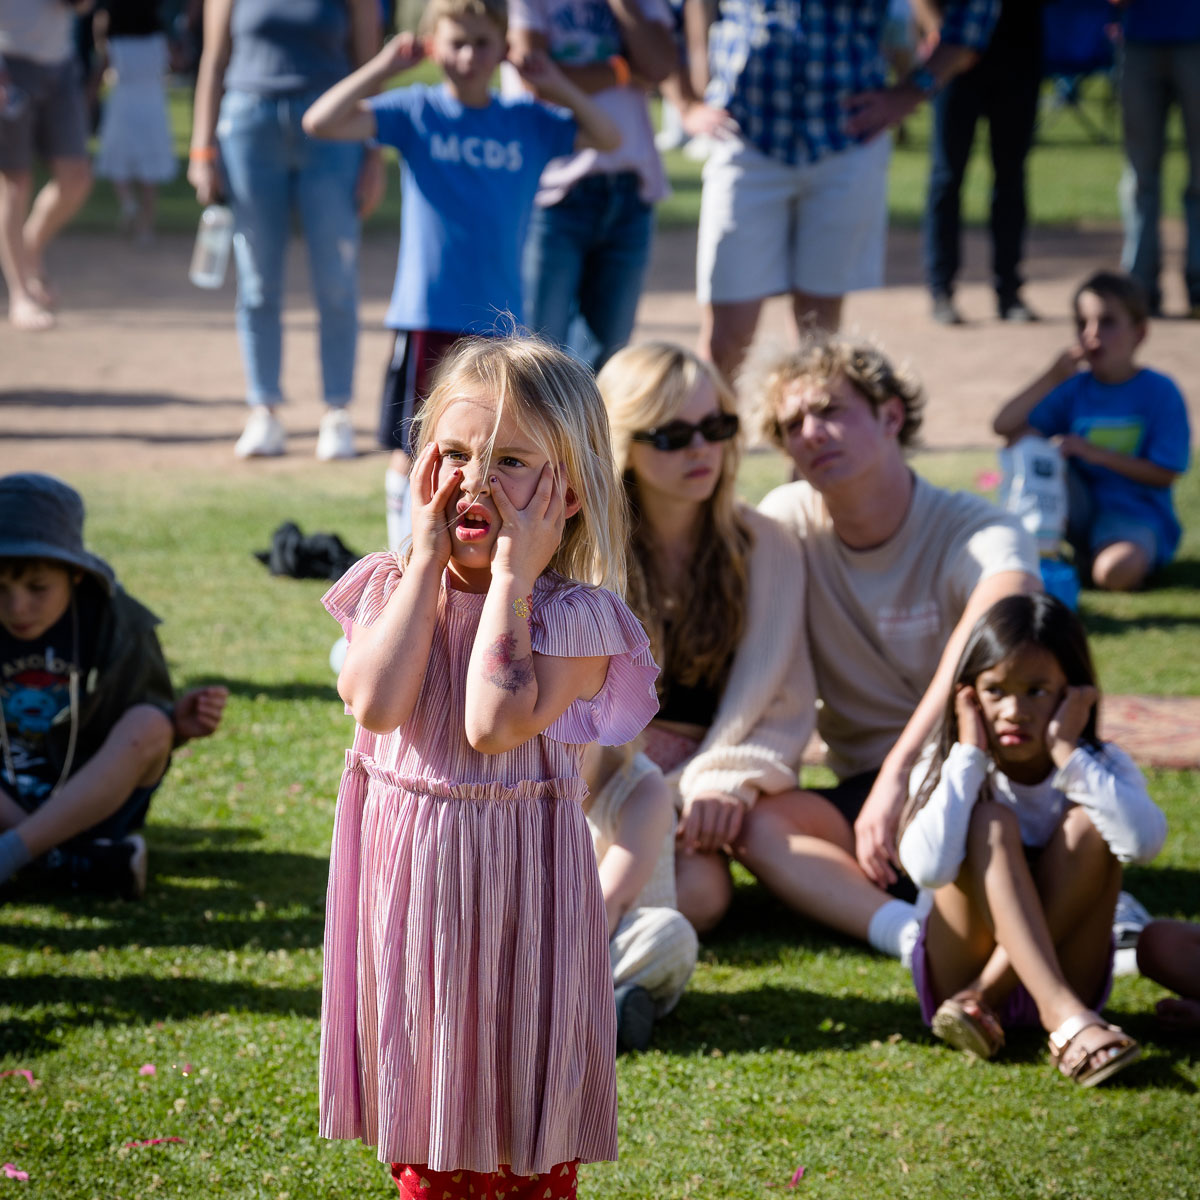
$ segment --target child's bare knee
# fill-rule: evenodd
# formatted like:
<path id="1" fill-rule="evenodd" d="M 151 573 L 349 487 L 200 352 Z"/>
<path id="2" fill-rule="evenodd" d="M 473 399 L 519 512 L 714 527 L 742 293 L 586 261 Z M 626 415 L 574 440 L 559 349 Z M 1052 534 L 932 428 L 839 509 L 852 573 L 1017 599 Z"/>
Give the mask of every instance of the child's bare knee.
<path id="1" fill-rule="evenodd" d="M 1092 567 L 1092 577 L 1094 585 L 1105 590 L 1120 591 L 1134 590 L 1144 583 L 1152 564 L 1143 548 L 1131 542 L 1117 542 L 1104 547 L 1095 557 Z"/>
<path id="2" fill-rule="evenodd" d="M 1087 810 L 1080 806 L 1071 806 L 1062 817 L 1061 828 L 1067 849 L 1074 854 L 1087 853 L 1111 859 L 1113 857 L 1106 841 L 1096 826 Z"/>
<path id="3" fill-rule="evenodd" d="M 1004 845 L 1010 848 L 1014 845 L 1021 846 L 1021 834 L 1019 820 L 1016 814 L 1009 806 L 993 800 L 980 800 L 973 808 L 967 836 L 970 842 L 993 847 Z"/>

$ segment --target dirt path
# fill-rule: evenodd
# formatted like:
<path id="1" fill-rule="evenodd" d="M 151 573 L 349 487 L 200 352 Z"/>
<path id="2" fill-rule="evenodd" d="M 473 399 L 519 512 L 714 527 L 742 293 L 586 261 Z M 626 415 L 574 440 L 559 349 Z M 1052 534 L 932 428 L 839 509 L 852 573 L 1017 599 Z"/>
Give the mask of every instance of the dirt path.
<path id="1" fill-rule="evenodd" d="M 202 469 L 291 471 L 310 467 L 319 415 L 314 322 L 302 251 L 293 245 L 285 333 L 285 392 L 292 401 L 283 414 L 291 436 L 289 456 L 272 462 L 237 463 L 230 451 L 244 420 L 243 381 L 232 327 L 232 283 L 217 293 L 200 292 L 186 281 L 190 240 L 164 236 L 152 249 L 137 250 L 114 237 L 67 234 L 53 248 L 51 265 L 66 304 L 59 329 L 44 335 L 19 334 L 0 322 L 0 468 L 50 469 L 66 475 L 97 469 L 132 470 Z M 1030 242 L 1028 299 L 1047 319 L 1033 327 L 1008 327 L 994 321 L 986 274 L 987 247 L 978 232 L 969 235 L 962 307 L 973 323 L 962 329 L 934 327 L 920 281 L 919 234 L 900 229 L 891 236 L 886 289 L 853 295 L 847 303 L 847 324 L 875 334 L 895 355 L 911 360 L 929 387 L 926 439 L 934 448 L 992 445 L 987 425 L 994 406 L 1049 360 L 1072 336 L 1067 316 L 1071 288 L 1089 269 L 1116 261 L 1120 245 L 1115 231 L 1035 233 Z M 395 244 L 383 237 L 369 242 L 364 255 L 362 324 L 353 415 L 363 453 L 372 449 L 379 382 L 391 344 L 380 326 L 392 278 Z M 636 335 L 694 343 L 699 315 L 692 295 L 694 236 L 686 231 L 660 234 Z M 1145 358 L 1176 377 L 1191 396 L 1194 428 L 1200 429 L 1200 326 L 1185 320 L 1155 321 Z M 764 336 L 789 338 L 787 304 L 776 300 L 766 307 Z M 1176 251 L 1181 233 L 1169 229 L 1168 253 Z M 1168 289 L 1168 306 L 1181 306 L 1183 296 Z"/>

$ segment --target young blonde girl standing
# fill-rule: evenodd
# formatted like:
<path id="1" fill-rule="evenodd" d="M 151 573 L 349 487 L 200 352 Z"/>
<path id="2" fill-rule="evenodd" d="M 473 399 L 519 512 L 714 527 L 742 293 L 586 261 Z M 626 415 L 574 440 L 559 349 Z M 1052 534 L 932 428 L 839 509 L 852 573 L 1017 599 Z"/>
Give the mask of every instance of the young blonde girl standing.
<path id="1" fill-rule="evenodd" d="M 938 741 L 914 772 L 915 795 L 903 820 L 899 851 L 903 866 L 920 886 L 934 890 L 933 905 L 913 955 L 913 974 L 925 1020 L 950 1045 L 988 1059 L 1004 1045 L 1005 1029 L 1041 1025 L 1049 1034 L 1052 1061 L 1063 1074 L 1086 1087 L 1101 1082 L 1140 1057 L 1136 1041 L 1097 1015 L 1112 985 L 1112 917 L 1125 862 L 1146 862 L 1157 854 L 1166 836 L 1165 817 L 1148 796 L 1140 771 L 1122 750 L 1096 737 L 1096 679 L 1081 623 L 1065 606 L 1049 595 L 1014 595 L 997 602 L 979 619 L 963 651 Z"/>
<path id="2" fill-rule="evenodd" d="M 351 641 L 337 686 L 358 725 L 337 801 L 328 897 L 321 1058 L 321 1133 L 375 1144 L 405 1197 L 575 1196 L 575 1163 L 616 1157 L 615 1024 L 604 909 L 582 803 L 579 757 L 586 742 L 624 743 L 639 732 L 657 708 L 647 636 L 621 600 L 626 518 L 602 404 L 587 370 L 539 342 L 471 340 L 454 350 L 421 415 L 415 459 L 413 542 L 407 561 L 385 552 L 360 561 L 324 598 Z"/>

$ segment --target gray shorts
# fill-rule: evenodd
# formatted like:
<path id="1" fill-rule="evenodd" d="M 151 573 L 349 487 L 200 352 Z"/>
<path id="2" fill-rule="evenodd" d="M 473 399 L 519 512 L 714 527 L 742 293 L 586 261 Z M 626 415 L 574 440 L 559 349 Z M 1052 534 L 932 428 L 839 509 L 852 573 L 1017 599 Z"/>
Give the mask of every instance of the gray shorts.
<path id="1" fill-rule="evenodd" d="M 697 245 L 697 300 L 703 304 L 736 303 L 799 291 L 816 296 L 834 296 L 882 285 L 887 231 L 887 187 L 890 139 L 884 136 L 813 162 L 793 166 L 772 158 L 738 137 L 719 141 L 704 165 Z"/>
<path id="2" fill-rule="evenodd" d="M 4 60 L 12 88 L 16 90 L 17 114 L 9 116 L 14 102 L 11 95 L 4 115 L 0 115 L 0 171 L 15 172 L 31 169 L 36 154 L 47 160 L 87 158 L 87 118 L 79 67 L 73 56 L 53 65 L 6 55 Z"/>

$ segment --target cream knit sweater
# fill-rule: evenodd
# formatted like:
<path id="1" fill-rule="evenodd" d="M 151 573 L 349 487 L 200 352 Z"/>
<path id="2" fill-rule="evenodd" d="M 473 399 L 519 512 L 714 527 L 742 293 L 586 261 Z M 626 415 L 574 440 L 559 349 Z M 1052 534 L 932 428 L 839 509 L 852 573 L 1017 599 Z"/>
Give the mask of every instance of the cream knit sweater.
<path id="1" fill-rule="evenodd" d="M 754 539 L 749 562 L 748 601 L 745 628 L 711 726 L 696 752 L 665 777 L 677 794 L 677 807 L 686 808 L 697 795 L 713 791 L 731 794 L 750 806 L 760 792 L 776 793 L 795 788 L 801 757 L 815 725 L 815 685 L 805 619 L 805 567 L 802 549 L 794 535 L 775 520 L 743 505 L 738 510 Z"/>

